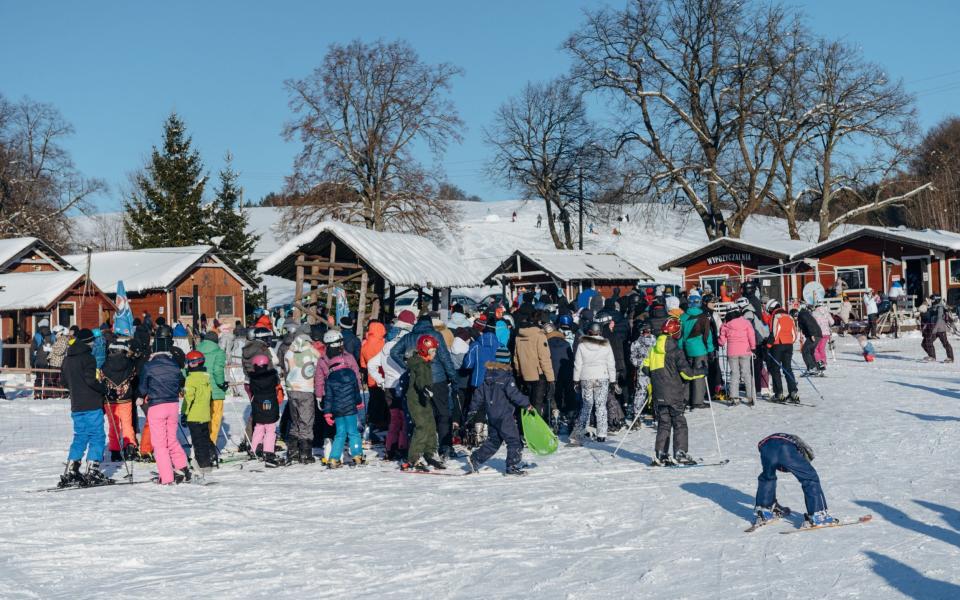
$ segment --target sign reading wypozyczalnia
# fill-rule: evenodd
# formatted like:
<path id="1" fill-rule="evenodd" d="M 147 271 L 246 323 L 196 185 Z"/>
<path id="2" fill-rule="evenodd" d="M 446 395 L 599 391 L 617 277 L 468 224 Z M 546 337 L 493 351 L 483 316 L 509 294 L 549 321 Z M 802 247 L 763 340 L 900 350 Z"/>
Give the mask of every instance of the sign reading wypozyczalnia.
<path id="1" fill-rule="evenodd" d="M 740 252 L 738 253 L 728 253 L 709 257 L 706 261 L 708 265 L 713 265 L 726 262 L 748 262 L 753 260 L 752 254 L 747 252 Z"/>

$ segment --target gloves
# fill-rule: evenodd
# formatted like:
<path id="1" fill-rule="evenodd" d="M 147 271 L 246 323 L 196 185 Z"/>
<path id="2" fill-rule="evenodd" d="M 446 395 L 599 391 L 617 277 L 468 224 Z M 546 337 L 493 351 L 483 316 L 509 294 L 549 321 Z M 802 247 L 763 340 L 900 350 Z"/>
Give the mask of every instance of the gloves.
<path id="1" fill-rule="evenodd" d="M 185 414 L 181 414 L 180 419 L 180 425 L 184 427 L 188 426 L 187 425 L 187 415 Z"/>
<path id="2" fill-rule="evenodd" d="M 364 404 L 361 402 L 356 405 L 356 408 L 359 413 L 360 412 L 364 410 Z"/>
<path id="3" fill-rule="evenodd" d="M 619 395 L 622 393 L 622 389 L 620 385 L 618 383 L 614 383 L 613 386 L 613 391 L 615 395 Z"/>
<path id="4" fill-rule="evenodd" d="M 334 418 L 332 414 L 328 413 L 326 413 L 325 415 L 324 413 L 324 418 L 327 424 L 327 425 L 332 427 L 334 424 Z"/>
<path id="5" fill-rule="evenodd" d="M 423 387 L 422 390 L 423 394 L 432 399 L 434 395 L 432 389 L 428 387 Z"/>
<path id="6" fill-rule="evenodd" d="M 527 405 L 529 406 L 525 407 L 526 412 L 531 413 L 529 414 L 534 414 L 537 412 L 535 407 L 532 405 Z"/>

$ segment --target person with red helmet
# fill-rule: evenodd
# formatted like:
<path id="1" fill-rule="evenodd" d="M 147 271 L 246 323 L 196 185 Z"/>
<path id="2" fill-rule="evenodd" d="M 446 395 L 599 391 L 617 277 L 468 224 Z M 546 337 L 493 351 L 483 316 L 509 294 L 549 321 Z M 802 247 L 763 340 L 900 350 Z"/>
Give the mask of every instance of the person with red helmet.
<path id="1" fill-rule="evenodd" d="M 188 428 L 195 457 L 201 473 L 205 475 L 210 472 L 216 451 L 210 438 L 210 424 L 212 416 L 212 380 L 205 368 L 205 355 L 194 349 L 186 355 L 187 374 L 181 410 L 181 425 Z"/>
<path id="2" fill-rule="evenodd" d="M 688 454 L 688 436 L 687 423 L 683 414 L 688 396 L 688 383 L 693 380 L 705 378 L 706 368 L 695 368 L 689 364 L 678 342 L 683 331 L 680 319 L 670 318 L 664 324 L 655 344 L 643 362 L 643 373 L 650 378 L 652 395 L 658 422 L 658 428 L 655 446 L 655 457 L 650 466 L 668 466 L 679 463 L 687 465 L 696 463 Z M 668 453 L 671 431 L 673 435 L 673 458 Z"/>
<path id="3" fill-rule="evenodd" d="M 430 471 L 427 464 L 437 469 L 445 469 L 444 464 L 437 459 L 438 443 L 436 424 L 432 407 L 433 391 L 433 379 L 431 363 L 436 359 L 440 344 L 435 337 L 424 333 L 416 340 L 416 351 L 406 360 L 409 373 L 409 380 L 407 388 L 407 399 L 408 409 L 415 426 L 414 433 L 408 449 L 407 461 L 400 467 L 404 470 Z"/>

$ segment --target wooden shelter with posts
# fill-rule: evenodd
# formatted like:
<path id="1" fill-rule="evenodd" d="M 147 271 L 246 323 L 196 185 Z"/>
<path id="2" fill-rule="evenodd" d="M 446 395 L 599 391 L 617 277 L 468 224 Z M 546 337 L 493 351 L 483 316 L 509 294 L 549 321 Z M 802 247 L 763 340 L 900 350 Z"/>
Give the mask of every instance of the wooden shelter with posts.
<path id="1" fill-rule="evenodd" d="M 654 278 L 617 254 L 574 250 L 516 250 L 484 279 L 487 285 L 501 285 L 505 296 L 511 296 L 520 290 L 553 284 L 569 299 L 575 298 L 587 282 L 605 297 L 611 297 L 615 288 L 621 288 L 624 293 L 643 281 L 654 281 Z"/>
<path id="2" fill-rule="evenodd" d="M 258 264 L 261 273 L 295 281 L 294 318 L 298 320 L 305 314 L 311 321 L 321 318 L 317 307 L 324 304 L 330 312 L 334 310 L 335 295 L 342 289 L 349 301 L 356 298 L 358 335 L 362 335 L 365 319 L 393 316 L 396 298 L 413 290 L 418 294 L 418 300 L 428 299 L 433 310 L 448 308 L 451 288 L 476 287 L 483 284 L 464 265 L 424 237 L 408 234 L 375 231 L 339 222 L 325 221 L 314 226 L 291 240 Z"/>

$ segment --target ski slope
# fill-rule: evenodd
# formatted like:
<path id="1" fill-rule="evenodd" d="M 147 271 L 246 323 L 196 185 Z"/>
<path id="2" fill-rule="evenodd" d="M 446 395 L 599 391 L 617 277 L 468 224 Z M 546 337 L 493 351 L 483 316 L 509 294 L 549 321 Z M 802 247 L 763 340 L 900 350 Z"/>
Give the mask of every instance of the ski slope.
<path id="1" fill-rule="evenodd" d="M 549 457 L 524 456 L 538 465 L 523 480 L 492 473 L 460 478 L 399 474 L 386 464 L 330 472 L 316 465 L 257 472 L 226 466 L 210 477 L 217 485 L 158 488 L 152 484 L 50 493 L 28 493 L 56 483 L 70 439 L 69 407 L 63 402 L 21 399 L 0 402 L 0 598 L 15 598 L 273 598 L 736 598 L 788 599 L 831 598 L 960 598 L 960 467 L 957 444 L 960 421 L 960 372 L 956 365 L 920 364 L 919 337 L 879 341 L 876 363 L 863 363 L 853 338 L 839 338 L 838 353 L 825 378 L 814 380 L 822 399 L 805 380 L 800 383 L 801 398 L 817 408 L 789 407 L 760 402 L 755 408 L 716 406 L 715 416 L 726 466 L 675 470 L 649 469 L 654 433 L 649 427 L 629 435 L 616 459 L 611 454 L 619 438 L 581 448 L 564 448 Z M 789 537 L 776 533 L 794 525 L 780 523 L 747 535 L 759 465 L 756 441 L 777 430 L 800 434 L 813 448 L 831 513 L 844 519 L 873 514 L 870 524 Z M 719 458 L 709 410 L 690 413 L 691 453 L 709 459 Z M 779 501 L 802 514 L 802 493 L 790 475 L 780 478 Z M 240 405 L 231 402 L 226 409 L 228 427 L 238 433 Z M 148 479 L 148 465 L 135 464 L 135 479 Z M 503 469 L 503 450 L 489 464 Z"/>

